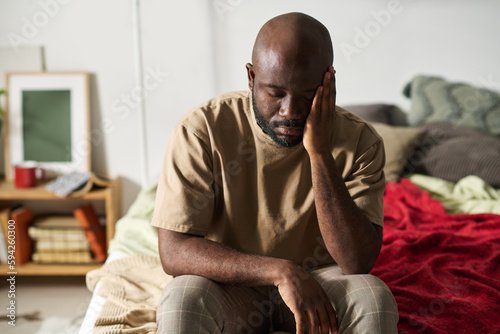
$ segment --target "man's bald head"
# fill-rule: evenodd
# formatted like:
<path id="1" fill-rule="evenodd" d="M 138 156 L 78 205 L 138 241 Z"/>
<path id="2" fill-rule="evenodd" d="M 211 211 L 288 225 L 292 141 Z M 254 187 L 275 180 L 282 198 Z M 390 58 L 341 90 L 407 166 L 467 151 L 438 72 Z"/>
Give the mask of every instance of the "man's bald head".
<path id="1" fill-rule="evenodd" d="M 252 56 L 253 65 L 258 68 L 261 62 L 271 55 L 279 55 L 282 60 L 289 62 L 291 66 L 298 62 L 302 63 L 307 62 L 317 62 L 324 63 L 325 68 L 333 63 L 333 49 L 330 35 L 326 27 L 316 19 L 308 15 L 301 13 L 288 13 L 276 17 L 266 22 L 259 32 L 254 45 Z"/>

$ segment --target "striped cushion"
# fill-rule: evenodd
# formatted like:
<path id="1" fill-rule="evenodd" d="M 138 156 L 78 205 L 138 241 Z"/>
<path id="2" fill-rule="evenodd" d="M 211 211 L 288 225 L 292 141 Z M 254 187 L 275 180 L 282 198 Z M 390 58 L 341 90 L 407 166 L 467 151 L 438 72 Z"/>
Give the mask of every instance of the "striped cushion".
<path id="1" fill-rule="evenodd" d="M 460 126 L 442 123 L 429 123 L 421 126 L 428 130 L 417 148 L 409 159 L 406 168 L 408 172 L 426 174 L 453 182 L 456 182 L 467 175 L 476 175 L 494 187 L 500 188 L 500 138 L 489 135 L 475 130 Z"/>

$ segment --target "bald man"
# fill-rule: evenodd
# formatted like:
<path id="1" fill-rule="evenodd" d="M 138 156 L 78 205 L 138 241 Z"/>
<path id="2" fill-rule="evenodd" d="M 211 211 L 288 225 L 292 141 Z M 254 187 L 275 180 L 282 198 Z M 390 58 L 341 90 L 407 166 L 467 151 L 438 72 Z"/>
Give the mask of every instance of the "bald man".
<path id="1" fill-rule="evenodd" d="M 158 227 L 160 257 L 165 271 L 175 277 L 163 293 L 157 312 L 158 333 L 267 333 L 278 330 L 293 333 L 397 333 L 397 307 L 391 292 L 383 282 L 369 273 L 379 254 L 382 243 L 384 175 L 384 147 L 380 136 L 361 119 L 335 105 L 336 93 L 332 43 L 327 29 L 312 17 L 299 13 L 290 13 L 273 18 L 262 27 L 255 41 L 251 63 L 246 65 L 250 90 L 219 95 L 188 112 L 174 129 L 168 145 L 159 182 L 152 224 Z"/>

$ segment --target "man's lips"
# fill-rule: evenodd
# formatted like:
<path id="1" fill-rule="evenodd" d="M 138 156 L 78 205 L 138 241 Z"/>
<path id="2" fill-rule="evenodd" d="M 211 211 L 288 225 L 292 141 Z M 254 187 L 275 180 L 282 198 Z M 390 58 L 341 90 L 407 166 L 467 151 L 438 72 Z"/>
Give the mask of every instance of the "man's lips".
<path id="1" fill-rule="evenodd" d="M 301 135 L 303 131 L 303 128 L 299 127 L 292 127 L 280 126 L 276 128 L 277 132 L 282 135 L 292 136 L 297 135 Z"/>

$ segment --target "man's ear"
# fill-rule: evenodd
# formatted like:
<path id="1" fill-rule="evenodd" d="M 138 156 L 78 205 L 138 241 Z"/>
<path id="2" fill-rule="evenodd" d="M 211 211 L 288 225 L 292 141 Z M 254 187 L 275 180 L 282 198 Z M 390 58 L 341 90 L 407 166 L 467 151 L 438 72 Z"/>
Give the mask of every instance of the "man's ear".
<path id="1" fill-rule="evenodd" d="M 251 63 L 247 63 L 246 65 L 248 80 L 249 89 L 252 90 L 253 88 L 255 76 L 255 74 L 253 66 Z"/>

